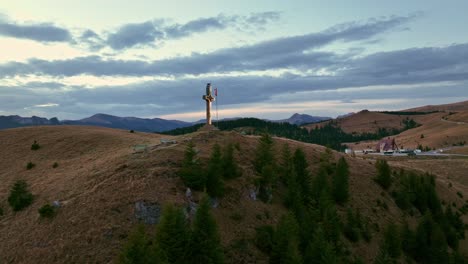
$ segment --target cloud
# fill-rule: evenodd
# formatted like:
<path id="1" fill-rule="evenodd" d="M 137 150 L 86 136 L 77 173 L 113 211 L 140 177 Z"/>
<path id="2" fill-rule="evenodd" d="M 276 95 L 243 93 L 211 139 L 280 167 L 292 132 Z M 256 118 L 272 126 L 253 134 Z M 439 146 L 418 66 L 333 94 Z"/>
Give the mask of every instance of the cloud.
<path id="1" fill-rule="evenodd" d="M 156 28 L 152 21 L 148 21 L 143 23 L 127 24 L 119 28 L 116 32 L 109 35 L 106 42 L 111 48 L 118 50 L 127 48 L 132 47 L 138 45 L 148 45 L 153 44 L 156 39 L 164 37 L 164 33 Z"/>
<path id="2" fill-rule="evenodd" d="M 233 48 L 227 48 L 203 54 L 195 53 L 190 56 L 178 57 L 150 62 L 138 60 L 106 60 L 99 56 L 92 56 L 61 60 L 49 61 L 36 59 L 32 59 L 25 63 L 18 63 L 14 62 L 0 65 L 0 77 L 16 75 L 33 74 L 39 74 L 57 76 L 71 76 L 85 74 L 100 76 L 149 76 L 153 75 L 172 76 L 194 75 L 220 73 L 258 71 L 284 69 L 315 70 L 326 68 L 331 71 L 336 71 L 355 56 L 355 52 L 346 55 L 339 55 L 332 52 L 318 51 L 310 51 L 338 41 L 355 41 L 366 40 L 391 30 L 411 20 L 414 16 L 404 17 L 386 17 L 378 19 L 374 19 L 364 22 L 354 22 L 340 25 L 321 32 L 297 36 L 278 38 L 251 45 Z M 136 39 L 126 36 L 115 42 L 116 48 L 137 43 Z M 135 24 L 136 28 L 153 26 L 151 25 Z M 135 29 L 134 35 L 137 36 L 140 31 Z M 145 36 L 148 40 L 153 36 Z M 127 32 L 126 28 L 121 32 Z"/>
<path id="3" fill-rule="evenodd" d="M 247 28 L 252 30 L 262 28 L 268 23 L 279 20 L 280 16 L 280 12 L 265 12 L 261 13 L 253 13 L 248 16 L 228 16 L 221 14 L 214 17 L 201 18 L 189 21 L 182 24 L 168 24 L 163 20 L 145 21 L 147 22 L 128 24 L 122 25 L 117 31 L 109 34 L 105 43 L 115 50 L 120 50 L 140 46 L 154 46 L 157 41 L 162 42 L 168 40 L 188 37 L 194 34 L 203 33 L 212 30 L 222 30 L 230 27 Z"/>
<path id="4" fill-rule="evenodd" d="M 13 22 L 8 21 L 4 18 L 0 18 L 0 35 L 8 37 L 18 38 L 23 39 L 27 39 L 42 42 L 72 42 L 72 35 L 67 29 L 56 26 L 51 23 L 20 24 Z"/>
<path id="5" fill-rule="evenodd" d="M 59 106 L 59 104 L 53 103 L 45 103 L 47 104 L 42 104 L 34 105 L 33 107 L 43 108 L 46 107 L 55 107 Z"/>

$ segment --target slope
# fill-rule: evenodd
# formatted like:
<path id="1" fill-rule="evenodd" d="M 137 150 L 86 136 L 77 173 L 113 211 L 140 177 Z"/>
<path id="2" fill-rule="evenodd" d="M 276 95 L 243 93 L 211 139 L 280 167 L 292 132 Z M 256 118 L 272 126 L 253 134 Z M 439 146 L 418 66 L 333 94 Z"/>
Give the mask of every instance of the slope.
<path id="1" fill-rule="evenodd" d="M 188 141 L 194 141 L 200 158 L 204 162 L 208 159 L 213 143 L 224 145 L 228 142 L 238 144 L 240 150 L 234 154 L 243 170 L 243 177 L 227 182 L 226 196 L 220 200 L 219 206 L 213 210 L 220 228 L 222 241 L 229 256 L 228 263 L 267 263 L 266 257 L 253 246 L 252 241 L 256 227 L 267 224 L 275 224 L 286 211 L 277 193 L 271 205 L 250 199 L 249 192 L 253 189 L 256 177 L 251 163 L 259 138 L 254 136 L 242 136 L 235 132 L 198 132 L 176 137 L 167 137 L 176 140 L 177 144 L 160 144 L 161 135 L 138 133 L 96 127 L 62 126 L 21 128 L 0 131 L 0 182 L 0 204 L 6 213 L 0 219 L 0 262 L 28 263 L 33 259 L 36 263 L 103 262 L 113 262 L 126 238 L 129 231 L 136 222 L 137 204 L 163 205 L 171 202 L 184 207 L 189 206 L 185 194 L 186 189 L 176 173 Z M 375 175 L 374 162 L 346 156 L 351 171 L 349 207 L 357 209 L 365 216 L 370 218 L 371 224 L 382 229 L 389 223 L 399 223 L 404 215 L 388 194 L 382 195 L 382 190 L 372 179 Z M 18 179 L 25 179 L 35 197 L 34 204 L 22 211 L 14 213 L 6 204 L 9 188 Z M 324 147 L 275 137 L 274 153 L 280 153 L 283 144 L 288 144 L 293 149 L 304 148 L 312 174 L 317 174 L 320 155 L 325 151 Z M 363 242 L 350 245 L 350 250 L 370 262 L 377 254 L 381 233 L 375 230 L 372 244 Z M 58 200 L 61 204 L 57 216 L 50 220 L 40 218 L 37 211 L 43 204 Z M 454 195 L 447 195 L 447 201 L 463 205 L 463 200 Z M 134 153 L 133 146 L 139 144 L 147 144 L 146 151 Z M 29 148 L 35 139 L 42 147 L 34 152 Z M 437 187 L 443 193 L 452 193 L 444 183 Z M 375 206 L 377 199 L 387 205 L 387 209 Z M 27 171 L 25 167 L 30 160 L 37 166 Z M 332 156 L 336 161 L 342 154 L 334 152 Z M 59 163 L 58 168 L 52 169 L 53 162 Z M 339 207 L 340 214 L 345 214 L 345 208 Z M 195 193 L 195 200 L 201 194 Z"/>

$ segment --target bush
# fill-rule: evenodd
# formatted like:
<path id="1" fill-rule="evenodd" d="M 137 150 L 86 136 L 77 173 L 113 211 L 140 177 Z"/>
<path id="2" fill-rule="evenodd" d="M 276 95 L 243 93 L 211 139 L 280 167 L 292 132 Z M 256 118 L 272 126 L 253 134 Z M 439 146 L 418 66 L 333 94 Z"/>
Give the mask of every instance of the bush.
<path id="1" fill-rule="evenodd" d="M 128 132 L 133 133 L 134 133 L 134 130 L 131 130 Z"/>
<path id="2" fill-rule="evenodd" d="M 52 168 L 57 168 L 59 164 L 56 162 L 54 162 L 52 166 Z"/>
<path id="3" fill-rule="evenodd" d="M 49 204 L 45 204 L 45 205 L 38 209 L 38 211 L 41 217 L 46 218 L 51 218 L 55 216 L 56 212 L 55 208 Z"/>
<path id="4" fill-rule="evenodd" d="M 27 187 L 27 183 L 23 180 L 18 180 L 13 186 L 10 191 L 10 196 L 9 194 L 8 201 L 9 205 L 13 208 L 14 211 L 19 211 L 28 206 L 32 203 L 33 199 L 33 195 L 28 191 Z"/>
<path id="5" fill-rule="evenodd" d="M 31 150 L 36 150 L 40 149 L 40 145 L 38 144 L 36 140 L 35 140 L 31 146 Z"/>
<path id="6" fill-rule="evenodd" d="M 26 169 L 29 170 L 35 167 L 35 164 L 31 162 L 28 162 L 26 166 Z"/>

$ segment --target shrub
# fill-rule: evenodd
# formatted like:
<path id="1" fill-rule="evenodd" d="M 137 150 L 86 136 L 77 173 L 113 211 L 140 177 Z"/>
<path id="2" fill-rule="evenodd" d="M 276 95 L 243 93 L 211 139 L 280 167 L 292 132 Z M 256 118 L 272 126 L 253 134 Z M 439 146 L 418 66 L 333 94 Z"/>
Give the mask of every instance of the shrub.
<path id="1" fill-rule="evenodd" d="M 38 144 L 36 140 L 35 140 L 31 146 L 31 150 L 36 150 L 40 149 L 40 145 Z"/>
<path id="2" fill-rule="evenodd" d="M 134 130 L 131 130 L 128 132 L 133 133 L 134 133 Z"/>
<path id="3" fill-rule="evenodd" d="M 59 164 L 56 162 L 54 162 L 52 166 L 52 168 L 57 168 Z"/>
<path id="4" fill-rule="evenodd" d="M 35 167 L 35 164 L 31 162 L 28 162 L 26 166 L 26 169 L 29 170 Z"/>
<path id="5" fill-rule="evenodd" d="M 32 203 L 33 199 L 33 195 L 28 191 L 27 187 L 27 183 L 23 180 L 18 180 L 12 187 L 10 191 L 10 196 L 9 194 L 8 201 L 9 205 L 13 208 L 14 211 L 19 211 L 28 206 Z"/>
<path id="6" fill-rule="evenodd" d="M 51 218 L 55 216 L 56 212 L 55 208 L 49 204 L 45 204 L 45 205 L 38 209 L 38 211 L 41 217 L 46 218 Z"/>

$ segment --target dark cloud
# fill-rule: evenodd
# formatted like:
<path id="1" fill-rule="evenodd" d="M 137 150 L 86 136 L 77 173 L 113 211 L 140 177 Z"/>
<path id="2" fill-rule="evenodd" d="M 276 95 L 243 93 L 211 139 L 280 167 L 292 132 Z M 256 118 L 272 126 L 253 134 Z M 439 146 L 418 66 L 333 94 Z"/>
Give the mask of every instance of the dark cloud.
<path id="1" fill-rule="evenodd" d="M 10 37 L 24 39 L 28 39 L 41 42 L 71 42 L 72 38 L 71 33 L 67 29 L 56 26 L 50 23 L 24 24 L 20 24 L 13 22 L 8 21 L 5 19 L 0 17 L 0 35 Z"/>
<path id="2" fill-rule="evenodd" d="M 337 41 L 350 41 L 365 40 L 386 32 L 412 19 L 412 15 L 407 17 L 398 17 L 382 18 L 378 20 L 371 20 L 364 23 L 351 23 L 332 28 L 322 32 L 298 36 L 279 38 L 243 47 L 222 49 L 206 54 L 199 54 L 195 53 L 189 56 L 149 62 L 136 60 L 106 60 L 98 56 L 83 57 L 65 60 L 48 61 L 35 59 L 30 60 L 26 63 L 9 63 L 0 65 L 0 76 L 6 76 L 28 74 L 41 74 L 59 76 L 70 76 L 84 74 L 100 76 L 140 76 L 159 75 L 182 76 L 188 74 L 194 75 L 214 73 L 225 73 L 235 71 L 247 72 L 255 70 L 296 69 L 306 69 L 311 70 L 325 68 L 332 70 L 342 67 L 351 57 L 356 55 L 353 51 L 348 55 L 339 55 L 329 52 L 309 51 Z M 121 41 L 119 45 L 135 43 L 135 39 L 127 38 L 121 38 L 130 42 Z M 139 29 L 131 34 L 138 35 Z M 147 27 L 141 23 L 137 27 Z"/>
<path id="3" fill-rule="evenodd" d="M 105 42 L 112 48 L 118 50 L 127 48 L 132 47 L 138 45 L 149 45 L 154 43 L 156 39 L 164 37 L 164 32 L 158 30 L 155 26 L 152 21 L 148 21 L 143 23 L 127 24 L 119 28 L 117 32 L 110 34 Z"/>
<path id="4" fill-rule="evenodd" d="M 248 16 L 228 16 L 221 14 L 215 17 L 201 18 L 193 20 L 183 24 L 168 24 L 163 21 L 147 21 L 142 23 L 132 24 L 127 24 L 120 27 L 116 32 L 109 34 L 106 41 L 107 45 L 116 50 L 120 50 L 137 46 L 153 46 L 155 42 L 173 39 L 177 39 L 190 36 L 194 34 L 206 32 L 212 30 L 220 30 L 232 27 L 255 29 L 262 27 L 271 22 L 278 20 L 281 14 L 277 12 L 264 12 L 262 13 L 253 13 Z"/>

